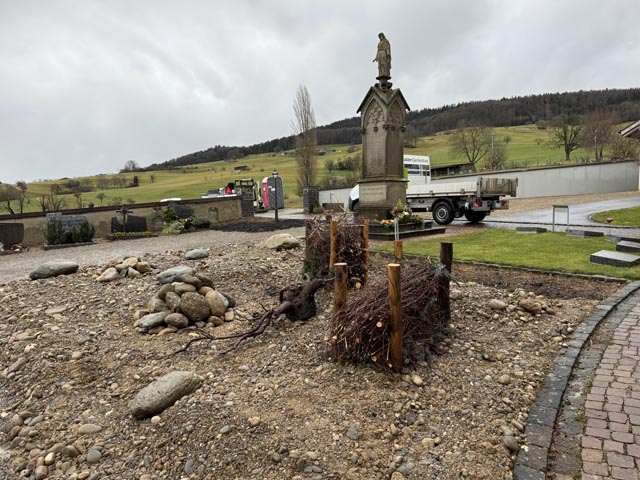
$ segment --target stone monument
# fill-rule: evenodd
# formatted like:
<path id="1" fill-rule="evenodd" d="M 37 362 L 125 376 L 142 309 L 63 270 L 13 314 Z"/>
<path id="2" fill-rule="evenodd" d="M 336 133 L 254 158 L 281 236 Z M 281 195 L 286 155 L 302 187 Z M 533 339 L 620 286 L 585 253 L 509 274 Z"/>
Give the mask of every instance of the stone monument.
<path id="1" fill-rule="evenodd" d="M 356 215 L 371 219 L 385 219 L 399 200 L 404 204 L 406 200 L 406 182 L 403 167 L 403 147 L 405 127 L 405 112 L 409 107 L 400 90 L 392 88 L 390 81 L 391 55 L 390 44 L 382 32 L 380 33 L 377 54 L 373 61 L 378 63 L 378 82 L 369 90 L 357 111 L 361 116 L 363 154 L 362 177 L 359 183 L 359 203 Z"/>

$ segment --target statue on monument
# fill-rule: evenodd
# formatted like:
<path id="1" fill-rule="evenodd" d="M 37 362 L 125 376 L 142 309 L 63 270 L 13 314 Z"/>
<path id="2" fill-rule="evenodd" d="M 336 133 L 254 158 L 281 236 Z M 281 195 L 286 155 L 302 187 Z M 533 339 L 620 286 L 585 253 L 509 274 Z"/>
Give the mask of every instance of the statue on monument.
<path id="1" fill-rule="evenodd" d="M 388 81 L 391 77 L 390 73 L 391 65 L 391 53 L 389 41 L 382 32 L 378 34 L 379 40 L 376 56 L 373 61 L 378 63 L 378 76 L 377 78 L 380 82 L 381 87 L 388 88 L 392 85 Z"/>

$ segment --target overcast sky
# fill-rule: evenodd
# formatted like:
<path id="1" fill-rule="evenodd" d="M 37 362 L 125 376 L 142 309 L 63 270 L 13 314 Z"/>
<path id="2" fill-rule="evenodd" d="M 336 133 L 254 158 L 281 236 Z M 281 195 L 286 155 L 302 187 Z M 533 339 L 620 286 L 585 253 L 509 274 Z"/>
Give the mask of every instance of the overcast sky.
<path id="1" fill-rule="evenodd" d="M 137 0 L 0 1 L 0 182 L 114 173 L 130 159 L 143 166 L 217 145 L 249 145 L 291 134 L 292 104 L 298 84 L 307 85 L 319 126 L 352 116 L 378 73 L 374 58 L 380 30 L 390 39 L 392 54 L 392 83 L 401 90 L 413 110 L 461 102 L 540 93 L 640 86 L 640 0 L 364 0 L 270 0 L 205 0 L 201 1 Z"/>

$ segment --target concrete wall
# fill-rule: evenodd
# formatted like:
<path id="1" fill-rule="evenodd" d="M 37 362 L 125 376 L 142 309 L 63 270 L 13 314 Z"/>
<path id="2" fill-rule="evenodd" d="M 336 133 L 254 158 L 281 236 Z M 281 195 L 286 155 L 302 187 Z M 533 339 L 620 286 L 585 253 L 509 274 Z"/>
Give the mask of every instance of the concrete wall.
<path id="1" fill-rule="evenodd" d="M 241 209 L 239 197 L 224 197 L 222 198 L 183 200 L 175 203 L 193 208 L 197 217 L 208 218 L 213 224 L 241 218 Z M 23 246 L 32 246 L 44 244 L 45 213 L 39 212 L 34 212 L 21 215 L 0 215 L 0 223 L 22 223 L 24 227 L 24 235 Z M 120 208 L 112 206 L 108 207 L 98 207 L 63 211 L 64 214 L 84 215 L 96 230 L 95 238 L 104 238 L 111 233 L 111 219 L 115 217 L 122 218 L 114 212 Z M 152 230 L 155 214 L 154 207 L 167 208 L 167 203 L 153 202 L 155 203 L 135 204 L 127 207 L 132 215 L 146 217 L 148 229 Z"/>
<path id="2" fill-rule="evenodd" d="M 521 198 L 598 193 L 608 193 L 634 191 L 639 190 L 640 180 L 639 161 L 608 163 L 587 165 L 520 170 L 501 173 L 482 174 L 483 177 L 496 178 L 518 178 L 517 197 Z M 432 180 L 433 183 L 449 183 L 476 179 L 479 175 L 461 175 Z"/>
<path id="3" fill-rule="evenodd" d="M 345 188 L 325 190 L 319 190 L 319 202 L 321 206 L 326 204 L 339 203 L 343 205 L 346 212 L 348 205 L 349 194 L 352 188 L 351 187 Z"/>

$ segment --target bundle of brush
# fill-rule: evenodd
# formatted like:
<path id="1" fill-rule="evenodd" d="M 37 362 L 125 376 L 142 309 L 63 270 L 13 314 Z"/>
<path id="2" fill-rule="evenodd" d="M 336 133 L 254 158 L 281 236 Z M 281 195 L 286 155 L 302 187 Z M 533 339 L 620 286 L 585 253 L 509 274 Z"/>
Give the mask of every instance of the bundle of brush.
<path id="1" fill-rule="evenodd" d="M 348 277 L 351 283 L 362 282 L 367 267 L 365 263 L 366 255 L 361 225 L 350 223 L 346 217 L 338 217 L 333 219 L 338 223 L 336 249 L 336 263 L 344 262 L 348 265 Z M 328 276 L 330 272 L 329 263 L 331 247 L 330 232 L 330 222 L 317 218 L 307 220 L 306 228 L 304 271 L 312 278 L 320 278 Z"/>
<path id="2" fill-rule="evenodd" d="M 369 361 L 385 369 L 391 368 L 389 361 L 389 347 L 391 331 L 388 278 L 373 279 L 362 289 L 349 296 L 344 306 L 331 318 L 330 331 L 331 350 L 336 359 L 341 362 L 348 361 L 357 363 Z M 413 347 L 419 342 L 426 346 L 436 344 L 445 336 L 449 322 L 445 308 L 440 304 L 439 297 L 443 283 L 443 276 L 449 275 L 439 262 L 429 260 L 403 266 L 401 272 L 401 292 L 403 325 L 403 348 Z"/>

